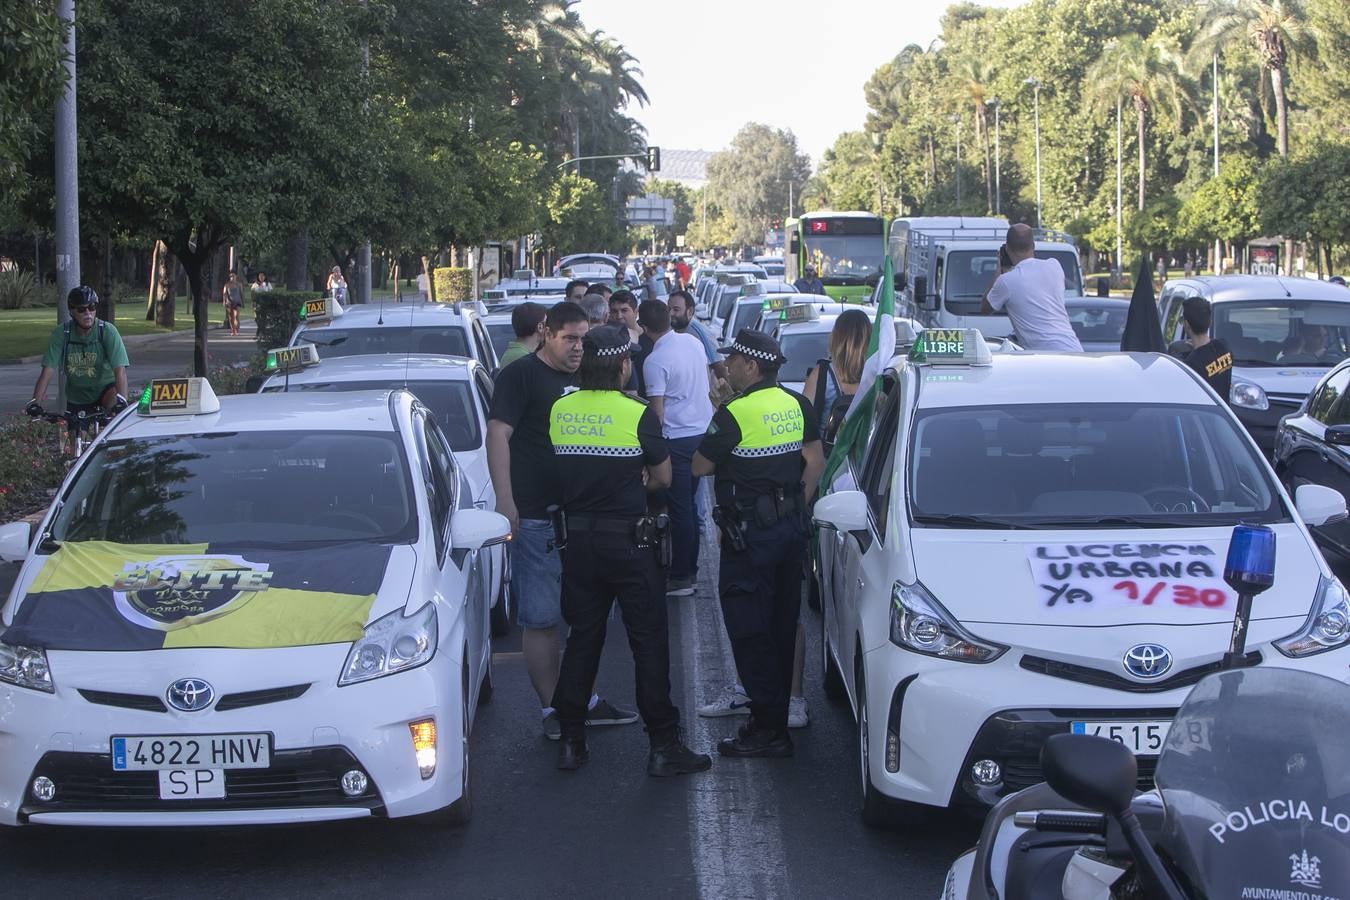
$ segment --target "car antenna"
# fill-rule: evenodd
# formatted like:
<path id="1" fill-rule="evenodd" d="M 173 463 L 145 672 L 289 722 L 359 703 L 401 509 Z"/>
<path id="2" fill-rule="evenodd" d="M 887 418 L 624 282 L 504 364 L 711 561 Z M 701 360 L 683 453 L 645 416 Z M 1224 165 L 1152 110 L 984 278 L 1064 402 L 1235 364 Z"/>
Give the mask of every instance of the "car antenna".
<path id="1" fill-rule="evenodd" d="M 1292 294 L 1288 288 L 1284 283 L 1281 277 L 1277 273 L 1276 278 L 1277 282 L 1280 286 L 1286 293 L 1286 298 L 1292 298 Z"/>
<path id="2" fill-rule="evenodd" d="M 377 325 L 383 325 L 383 311 L 384 297 L 382 292 L 380 299 L 379 314 L 377 321 Z M 397 289 L 397 284 L 395 284 L 395 289 Z"/>

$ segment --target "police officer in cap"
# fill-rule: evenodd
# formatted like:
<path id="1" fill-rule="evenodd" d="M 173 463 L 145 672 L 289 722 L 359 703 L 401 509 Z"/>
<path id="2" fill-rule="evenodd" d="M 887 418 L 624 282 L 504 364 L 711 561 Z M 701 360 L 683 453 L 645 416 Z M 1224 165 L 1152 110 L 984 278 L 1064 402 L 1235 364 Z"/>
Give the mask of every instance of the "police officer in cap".
<path id="1" fill-rule="evenodd" d="M 718 748 L 722 755 L 744 757 L 790 757 L 793 752 L 787 721 L 807 531 L 807 510 L 824 466 L 818 421 L 807 398 L 777 385 L 777 371 L 786 360 L 774 338 L 753 329 L 743 329 L 726 349 L 728 379 L 738 394 L 717 410 L 694 458 L 692 472 L 697 476 L 715 473 L 715 518 L 722 533 L 719 587 L 721 605 L 738 672 L 750 698 L 752 718 L 736 737 L 721 741 Z"/>
<path id="2" fill-rule="evenodd" d="M 679 739 L 679 710 L 671 703 L 665 574 L 659 558 L 662 524 L 648 513 L 648 493 L 666 489 L 671 481 L 671 466 L 659 419 L 651 409 L 621 392 L 631 373 L 631 338 L 624 327 L 600 326 L 586 332 L 577 390 L 556 400 L 551 409 L 550 438 L 563 478 L 561 521 L 555 520 L 555 532 L 562 547 L 562 614 L 570 629 L 552 704 L 559 716 L 561 729 L 558 769 L 577 770 L 589 759 L 585 735 L 586 715 L 605 639 L 608 613 L 617 597 L 635 662 L 637 703 L 650 739 L 649 776 L 671 776 L 706 771 L 712 764 L 709 756 L 692 752 Z"/>

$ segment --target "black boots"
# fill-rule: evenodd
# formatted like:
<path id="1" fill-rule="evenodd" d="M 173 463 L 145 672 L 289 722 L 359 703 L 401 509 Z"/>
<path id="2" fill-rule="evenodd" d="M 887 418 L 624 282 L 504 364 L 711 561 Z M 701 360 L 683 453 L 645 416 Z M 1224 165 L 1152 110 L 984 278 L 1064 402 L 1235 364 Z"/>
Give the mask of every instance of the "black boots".
<path id="1" fill-rule="evenodd" d="M 660 743 L 654 743 L 649 754 L 648 765 L 648 775 L 656 777 L 667 777 L 701 772 L 709 770 L 712 764 L 711 757 L 706 754 L 696 753 L 686 747 L 677 734 Z"/>
<path id="2" fill-rule="evenodd" d="M 564 736 L 560 738 L 557 765 L 558 770 L 573 771 L 579 769 L 589 760 L 589 754 L 585 738 L 575 738 Z"/>
<path id="3" fill-rule="evenodd" d="M 747 758 L 791 758 L 794 752 L 792 741 L 786 728 L 779 730 L 772 730 L 759 727 L 752 718 L 751 722 L 741 728 L 736 738 L 723 739 L 718 746 L 719 753 L 724 756 Z"/>

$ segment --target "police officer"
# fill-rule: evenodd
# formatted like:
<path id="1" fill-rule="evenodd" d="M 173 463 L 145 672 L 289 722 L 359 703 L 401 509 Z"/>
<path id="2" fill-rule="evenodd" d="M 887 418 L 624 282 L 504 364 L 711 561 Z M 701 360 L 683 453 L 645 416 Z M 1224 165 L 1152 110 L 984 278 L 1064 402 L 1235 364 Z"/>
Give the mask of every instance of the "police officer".
<path id="1" fill-rule="evenodd" d="M 722 532 L 719 589 L 721 605 L 738 672 L 750 698 L 752 718 L 736 737 L 719 742 L 721 755 L 743 757 L 789 757 L 794 753 L 787 722 L 806 538 L 807 509 L 824 466 L 818 422 L 807 399 L 776 384 L 778 371 L 785 359 L 775 339 L 753 329 L 743 329 L 725 353 L 729 381 L 738 394 L 717 410 L 693 460 L 694 475 L 715 474 L 716 519 Z"/>
<path id="2" fill-rule="evenodd" d="M 555 515 L 555 532 L 562 549 L 562 614 L 570 629 L 553 702 L 562 726 L 557 768 L 574 771 L 588 760 L 584 723 L 606 635 L 606 619 L 617 597 L 635 661 L 637 703 L 650 739 L 649 776 L 670 776 L 705 771 L 712 765 L 709 755 L 692 753 L 679 739 L 679 710 L 671 703 L 665 577 L 659 558 L 658 519 L 647 515 L 647 493 L 666 489 L 671 482 L 671 466 L 659 419 L 645 404 L 620 392 L 631 371 L 631 338 L 623 326 L 601 326 L 586 332 L 577 390 L 556 400 L 551 409 L 550 440 L 563 472 L 561 516 Z"/>

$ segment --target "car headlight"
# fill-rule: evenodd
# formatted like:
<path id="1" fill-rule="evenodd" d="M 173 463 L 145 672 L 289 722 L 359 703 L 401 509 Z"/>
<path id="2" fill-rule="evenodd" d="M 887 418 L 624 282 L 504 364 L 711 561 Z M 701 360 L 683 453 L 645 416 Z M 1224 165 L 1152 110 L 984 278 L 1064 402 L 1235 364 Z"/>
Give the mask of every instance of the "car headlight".
<path id="1" fill-rule="evenodd" d="M 990 662 L 1002 655 L 1008 647 L 977 639 L 959 625 L 919 582 L 910 585 L 897 581 L 893 588 L 890 621 L 890 639 L 894 644 L 912 652 L 953 660 L 977 663 Z"/>
<path id="2" fill-rule="evenodd" d="M 426 664 L 433 656 L 437 647 L 437 618 L 435 604 L 430 602 L 406 618 L 399 609 L 366 626 L 363 637 L 352 645 L 338 684 L 344 686 L 402 672 Z"/>
<path id="3" fill-rule="evenodd" d="M 54 686 L 46 654 L 44 649 L 21 646 L 16 646 L 0 643 L 0 682 L 54 694 Z"/>
<path id="4" fill-rule="evenodd" d="M 1231 384 L 1229 402 L 1234 406 L 1255 410 L 1267 410 L 1270 405 L 1265 391 L 1259 386 L 1251 382 L 1235 380 Z"/>
<path id="5" fill-rule="evenodd" d="M 1339 579 L 1322 577 L 1309 617 L 1300 630 L 1272 643 L 1281 653 L 1294 658 L 1306 657 L 1345 646 L 1350 640 L 1350 598 Z"/>

